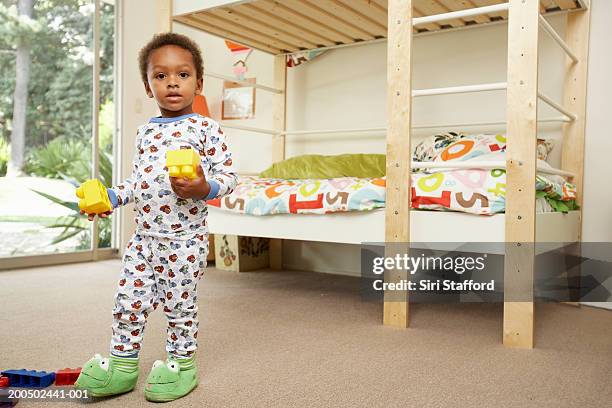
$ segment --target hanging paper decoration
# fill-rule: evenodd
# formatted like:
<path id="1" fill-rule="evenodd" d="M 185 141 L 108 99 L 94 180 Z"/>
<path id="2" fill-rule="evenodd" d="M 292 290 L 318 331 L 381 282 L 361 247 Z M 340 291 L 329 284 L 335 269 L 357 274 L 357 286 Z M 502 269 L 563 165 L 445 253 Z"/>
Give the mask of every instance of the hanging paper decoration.
<path id="1" fill-rule="evenodd" d="M 306 51 L 292 54 L 288 56 L 287 61 L 287 67 L 294 67 L 311 60 L 325 52 L 325 50 L 316 50 L 312 51 Z"/>
<path id="2" fill-rule="evenodd" d="M 232 54 L 233 62 L 233 71 L 235 76 L 240 80 L 244 80 L 246 73 L 248 69 L 246 65 L 246 61 L 248 57 L 252 51 L 252 49 L 243 45 L 239 44 L 226 40 L 225 41 L 226 45 Z"/>

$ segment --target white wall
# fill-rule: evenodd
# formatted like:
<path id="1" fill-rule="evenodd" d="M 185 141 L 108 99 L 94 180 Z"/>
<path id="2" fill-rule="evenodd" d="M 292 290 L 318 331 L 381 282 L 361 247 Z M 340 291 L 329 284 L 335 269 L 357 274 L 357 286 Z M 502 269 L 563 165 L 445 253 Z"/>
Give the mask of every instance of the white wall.
<path id="1" fill-rule="evenodd" d="M 612 149 L 612 135 L 610 131 L 610 96 L 612 92 L 612 54 L 610 50 L 610 39 L 612 32 L 610 24 L 612 20 L 612 2 L 607 0 L 592 0 L 592 15 L 589 57 L 589 76 L 587 104 L 588 112 L 586 130 L 585 173 L 583 228 L 584 241 L 612 242 L 612 189 L 608 180 L 612 172 L 612 162 L 609 158 L 609 153 Z"/>
<path id="2" fill-rule="evenodd" d="M 159 111 L 155 102 L 147 97 L 140 75 L 137 59 L 139 50 L 149 41 L 156 32 L 168 29 L 160 26 L 163 20 L 158 9 L 151 7 L 151 0 L 118 1 L 119 12 L 119 70 L 120 102 L 119 106 L 117 138 L 122 142 L 118 144 L 119 172 L 115 171 L 116 182 L 122 180 L 131 174 L 133 159 L 135 151 L 135 138 L 137 128 L 148 121 L 151 117 L 159 115 Z M 118 248 L 122 252 L 135 229 L 133 203 L 124 208 L 114 216 L 118 218 L 119 232 Z"/>

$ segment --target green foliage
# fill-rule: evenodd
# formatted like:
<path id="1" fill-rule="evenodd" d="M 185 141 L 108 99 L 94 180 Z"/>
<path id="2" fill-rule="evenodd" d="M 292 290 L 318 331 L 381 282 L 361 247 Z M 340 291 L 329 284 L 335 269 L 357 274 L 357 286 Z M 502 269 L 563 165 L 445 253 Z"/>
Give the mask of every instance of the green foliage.
<path id="1" fill-rule="evenodd" d="M 0 137 L 0 177 L 6 175 L 7 167 L 8 160 L 10 155 L 10 146 L 6 140 Z"/>
<path id="2" fill-rule="evenodd" d="M 31 149 L 49 142 L 59 136 L 84 139 L 90 139 L 92 120 L 91 109 L 93 73 L 92 45 L 93 41 L 93 7 L 90 0 L 35 0 L 33 14 L 33 22 L 23 23 L 15 22 L 14 8 L 17 0 L 0 0 L 0 49 L 8 52 L 0 52 L 0 69 L 5 75 L 0 76 L 0 137 L 10 140 L 12 129 L 11 121 L 13 114 L 13 96 L 15 84 L 15 54 L 9 50 L 16 50 L 18 40 L 26 35 L 35 39 L 31 43 L 31 59 L 27 119 L 26 146 Z M 113 6 L 106 3 L 101 3 L 101 47 L 100 100 L 102 104 L 112 100 L 113 82 L 113 41 L 114 25 Z M 31 28 L 29 33 L 24 33 L 23 24 Z"/>
<path id="3" fill-rule="evenodd" d="M 30 43 L 36 40 L 41 30 L 41 26 L 40 22 L 30 18 L 18 14 L 17 8 L 14 4 L 7 6 L 6 4 L 0 3 L 0 35 L 2 35 L 3 41 L 7 43 L 17 43 L 18 41 L 22 41 Z"/>
<path id="4" fill-rule="evenodd" d="M 59 205 L 61 205 L 71 210 L 72 214 L 58 218 L 55 224 L 49 226 L 46 228 L 61 228 L 62 230 L 51 244 L 56 244 L 65 240 L 81 234 L 78 249 L 90 249 L 90 223 L 80 213 L 76 200 L 73 202 L 66 201 L 42 192 L 33 190 L 38 194 Z M 68 166 L 65 174 L 59 174 L 63 178 L 71 182 L 75 187 L 90 178 L 90 161 L 91 153 L 89 149 L 81 145 L 81 152 L 85 152 L 82 156 Z M 112 186 L 112 158 L 110 154 L 106 152 L 101 152 L 99 161 L 100 177 L 101 181 L 107 186 Z M 110 247 L 112 231 L 111 219 L 99 219 L 99 248 Z M 44 157 L 54 162 L 61 162 L 61 148 L 53 148 L 53 154 L 46 152 Z M 72 151 L 77 149 L 78 143 L 66 149 Z"/>
<path id="5" fill-rule="evenodd" d="M 46 146 L 37 148 L 31 151 L 28 157 L 26 168 L 30 173 L 44 177 L 64 179 L 76 186 L 91 178 L 91 146 L 86 144 L 81 140 L 60 136 L 52 141 Z M 68 202 L 42 192 L 36 191 L 40 195 L 73 211 L 71 215 L 60 218 L 47 228 L 62 228 L 61 232 L 51 244 L 55 244 L 76 236 L 80 237 L 77 249 L 90 249 L 90 230 L 91 224 L 80 214 L 77 202 Z M 100 138 L 99 177 L 103 184 L 107 186 L 112 186 L 112 165 L 113 103 L 107 103 L 101 108 L 99 138 Z M 111 219 L 98 219 L 99 227 L 99 248 L 110 247 L 111 242 L 112 228 Z"/>
<path id="6" fill-rule="evenodd" d="M 40 146 L 31 150 L 26 159 L 25 171 L 29 174 L 49 178 L 64 179 L 79 184 L 90 178 L 92 157 L 90 144 L 86 143 L 81 139 L 72 138 L 65 136 L 60 136 L 44 146 Z M 99 160 L 100 178 L 103 183 L 109 187 L 112 183 L 112 155 L 113 117 L 113 103 L 108 103 L 102 106 L 100 116 L 99 138 L 100 146 L 99 150 L 100 154 Z M 0 162 L 2 146 L 0 142 Z"/>
<path id="7" fill-rule="evenodd" d="M 0 0 L 0 72 L 4 73 L 0 78 L 0 175 L 3 175 L 3 157 L 8 157 L 9 150 L 6 142 L 11 138 L 15 81 L 15 50 L 20 41 L 29 43 L 31 59 L 27 114 L 26 147 L 29 151 L 26 160 L 26 172 L 45 177 L 62 178 L 78 184 L 90 178 L 91 154 L 93 60 L 93 5 L 91 0 L 35 0 L 32 20 L 18 16 L 16 9 L 17 0 Z M 102 106 L 100 133 L 100 178 L 107 186 L 112 184 L 112 143 L 114 23 L 113 6 L 101 1 L 100 37 L 100 101 Z M 72 216 L 59 218 L 52 228 L 63 228 L 56 243 L 88 230 L 91 224 L 75 211 Z M 100 247 L 110 246 L 110 219 L 100 220 Z M 82 234 L 80 248 L 89 248 L 89 234 Z"/>
<path id="8" fill-rule="evenodd" d="M 108 153 L 112 153 L 113 130 L 115 121 L 114 118 L 114 104 L 111 102 L 107 102 L 101 106 L 99 117 L 99 139 L 100 151 L 104 151 Z"/>
<path id="9" fill-rule="evenodd" d="M 80 172 L 81 162 L 88 163 L 88 149 L 81 140 L 60 136 L 49 143 L 45 146 L 38 147 L 30 151 L 26 163 L 25 169 L 27 173 L 42 177 L 62 179 L 64 175 L 76 176 L 76 173 Z"/>

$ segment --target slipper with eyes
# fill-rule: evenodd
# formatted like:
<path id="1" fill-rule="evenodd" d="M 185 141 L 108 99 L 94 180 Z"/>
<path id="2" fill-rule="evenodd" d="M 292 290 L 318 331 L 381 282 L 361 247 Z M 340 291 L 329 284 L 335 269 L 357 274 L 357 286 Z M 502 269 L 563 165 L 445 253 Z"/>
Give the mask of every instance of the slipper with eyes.
<path id="1" fill-rule="evenodd" d="M 156 360 L 147 379 L 144 393 L 147 400 L 157 402 L 166 402 L 175 400 L 188 394 L 197 386 L 198 382 L 197 370 L 193 357 L 185 359 L 169 359 L 164 362 L 160 360 Z"/>
<path id="2" fill-rule="evenodd" d="M 92 397 L 101 397 L 120 394 L 133 390 L 137 382 L 139 373 L 138 362 L 138 358 L 129 358 L 119 357 L 111 355 L 110 358 L 104 358 L 99 354 L 95 354 L 84 366 L 75 384 L 76 389 L 87 390 Z"/>

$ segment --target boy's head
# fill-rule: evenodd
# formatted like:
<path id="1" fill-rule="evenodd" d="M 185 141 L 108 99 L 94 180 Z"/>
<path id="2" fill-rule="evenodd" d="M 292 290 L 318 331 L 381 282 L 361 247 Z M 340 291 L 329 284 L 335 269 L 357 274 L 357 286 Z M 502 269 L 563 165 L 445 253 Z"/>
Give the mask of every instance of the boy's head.
<path id="1" fill-rule="evenodd" d="M 156 34 L 139 52 L 139 64 L 141 76 L 148 96 L 155 99 L 163 116 L 168 117 L 184 115 L 192 112 L 192 105 L 195 95 L 201 92 L 203 85 L 203 64 L 200 50 L 196 43 L 184 35 L 173 33 Z"/>

